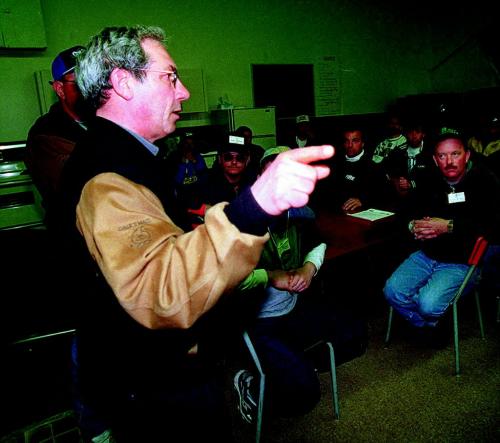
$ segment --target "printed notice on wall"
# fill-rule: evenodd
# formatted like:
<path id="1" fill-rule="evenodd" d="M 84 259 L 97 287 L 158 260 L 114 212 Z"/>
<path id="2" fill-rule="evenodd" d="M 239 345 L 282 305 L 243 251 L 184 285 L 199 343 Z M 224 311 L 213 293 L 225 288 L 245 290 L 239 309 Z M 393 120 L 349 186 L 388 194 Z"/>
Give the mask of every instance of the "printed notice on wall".
<path id="1" fill-rule="evenodd" d="M 315 62 L 314 67 L 315 102 L 315 110 L 316 116 L 328 116 L 341 114 L 341 96 L 338 59 L 336 56 L 323 56 Z"/>

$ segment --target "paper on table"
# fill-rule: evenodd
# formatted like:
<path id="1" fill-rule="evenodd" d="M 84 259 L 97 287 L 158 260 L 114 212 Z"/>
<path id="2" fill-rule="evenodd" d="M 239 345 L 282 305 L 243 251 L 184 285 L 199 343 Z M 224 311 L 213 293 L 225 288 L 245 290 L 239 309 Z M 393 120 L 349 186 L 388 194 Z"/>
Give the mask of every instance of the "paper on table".
<path id="1" fill-rule="evenodd" d="M 347 214 L 354 217 L 355 217 L 372 221 L 388 217 L 395 214 L 392 212 L 371 208 L 369 209 L 354 213 Z"/>

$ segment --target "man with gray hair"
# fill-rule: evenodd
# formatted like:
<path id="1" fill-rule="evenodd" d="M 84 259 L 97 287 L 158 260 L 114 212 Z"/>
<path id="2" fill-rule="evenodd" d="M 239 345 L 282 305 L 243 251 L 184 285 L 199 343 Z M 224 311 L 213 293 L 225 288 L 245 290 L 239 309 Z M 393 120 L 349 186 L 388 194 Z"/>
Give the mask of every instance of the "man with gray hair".
<path id="1" fill-rule="evenodd" d="M 164 45 L 165 33 L 158 27 L 108 27 L 92 38 L 84 50 L 79 53 L 76 71 L 80 90 L 96 109 L 96 119 L 90 123 L 87 136 L 77 145 L 64 170 L 60 220 L 66 246 L 72 251 L 80 283 L 90 287 L 80 303 L 81 320 L 78 330 L 79 376 L 83 401 L 109 423 L 117 441 L 186 441 L 217 436 L 218 441 L 230 441 L 230 428 L 224 420 L 224 394 L 213 356 L 205 350 L 203 339 L 209 334 L 214 321 L 235 320 L 220 315 L 220 307 L 233 298 L 231 291 L 254 269 L 266 240 L 266 227 L 271 219 L 289 208 L 305 205 L 317 181 L 328 175 L 328 167 L 310 163 L 332 157 L 332 146 L 321 146 L 285 153 L 247 190 L 230 203 L 220 203 L 207 210 L 204 224 L 185 234 L 176 224 L 177 213 L 168 189 L 168 183 L 155 141 L 173 132 L 189 94 L 179 77 L 176 65 Z"/>

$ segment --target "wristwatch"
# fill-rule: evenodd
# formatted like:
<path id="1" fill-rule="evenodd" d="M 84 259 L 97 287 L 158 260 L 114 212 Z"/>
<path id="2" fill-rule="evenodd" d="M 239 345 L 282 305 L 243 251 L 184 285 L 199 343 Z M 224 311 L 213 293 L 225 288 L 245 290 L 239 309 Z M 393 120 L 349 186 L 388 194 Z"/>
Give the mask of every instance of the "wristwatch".
<path id="1" fill-rule="evenodd" d="M 454 220 L 450 219 L 447 224 L 447 231 L 448 233 L 452 233 L 453 231 L 453 221 Z"/>

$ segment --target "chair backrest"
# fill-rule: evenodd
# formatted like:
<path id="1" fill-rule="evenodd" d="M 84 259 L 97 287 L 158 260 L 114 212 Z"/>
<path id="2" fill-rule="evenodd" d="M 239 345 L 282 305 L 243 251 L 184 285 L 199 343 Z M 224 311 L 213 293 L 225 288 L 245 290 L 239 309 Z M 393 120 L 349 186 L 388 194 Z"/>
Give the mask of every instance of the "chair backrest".
<path id="1" fill-rule="evenodd" d="M 488 242 L 482 237 L 478 237 L 471 253 L 469 257 L 468 262 L 469 268 L 465 277 L 460 287 L 454 297 L 450 303 L 450 305 L 456 303 L 462 294 L 469 282 L 481 260 L 488 246 Z"/>
<path id="2" fill-rule="evenodd" d="M 468 264 L 471 265 L 477 266 L 478 265 L 486 250 L 488 246 L 488 243 L 484 237 L 478 237 L 475 244 L 470 256 L 469 255 Z"/>

